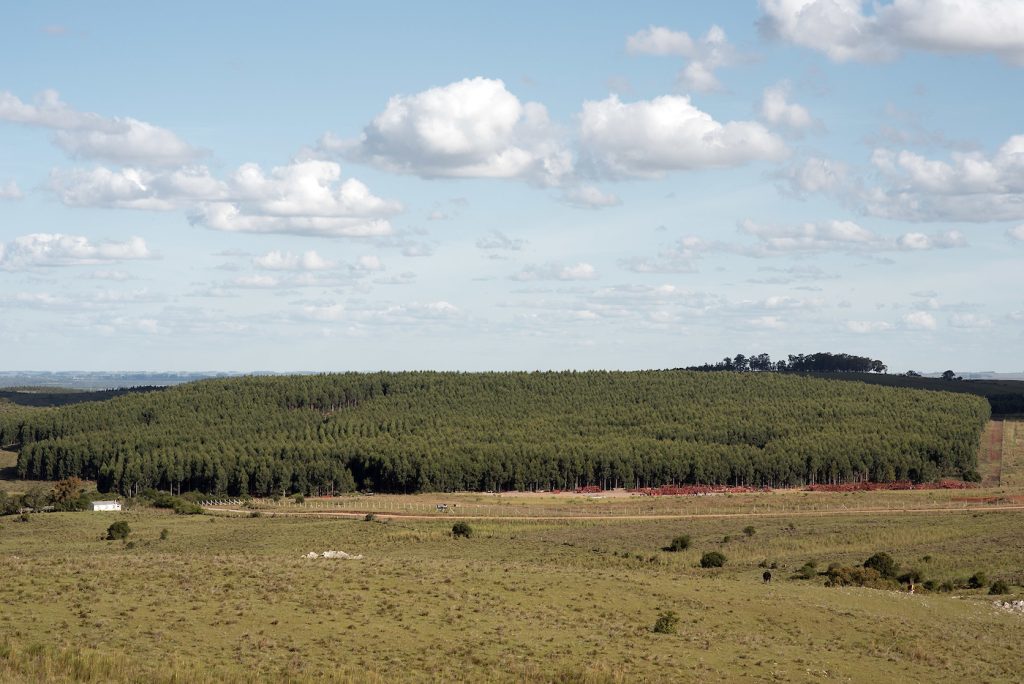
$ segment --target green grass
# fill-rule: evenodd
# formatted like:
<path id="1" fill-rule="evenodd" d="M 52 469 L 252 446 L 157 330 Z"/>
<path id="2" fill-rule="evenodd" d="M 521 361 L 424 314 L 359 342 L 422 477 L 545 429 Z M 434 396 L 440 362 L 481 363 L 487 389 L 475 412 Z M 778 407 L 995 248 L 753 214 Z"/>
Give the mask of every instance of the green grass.
<path id="1" fill-rule="evenodd" d="M 996 611 L 983 592 L 917 595 L 857 588 L 827 589 L 820 580 L 786 579 L 810 558 L 823 570 L 830 562 L 857 563 L 880 549 L 937 580 L 965 578 L 977 571 L 1020 584 L 1024 558 L 1020 535 L 1024 512 L 756 518 L 754 537 L 742 534 L 750 519 L 551 521 L 476 520 L 472 539 L 452 539 L 450 520 L 369 522 L 363 520 L 181 516 L 140 510 L 123 514 L 84 513 L 35 515 L 26 523 L 2 519 L 0 550 L 0 679 L 35 681 L 381 681 L 406 680 L 603 682 L 767 679 L 797 681 L 832 678 L 853 681 L 1014 681 L 1019 675 L 1018 645 L 1024 637 L 1024 619 Z M 109 523 L 121 517 L 131 523 L 133 547 L 101 540 Z M 665 609 L 680 615 L 677 635 L 654 634 L 650 628 Z M 331 549 L 366 555 L 361 561 L 307 560 L 301 554 Z M 721 570 L 700 570 L 697 559 L 708 550 L 722 551 L 729 560 Z M 686 533 L 693 539 L 688 551 L 662 553 L 672 537 Z M 764 586 L 758 564 L 766 559 L 777 564 L 774 582 Z"/>

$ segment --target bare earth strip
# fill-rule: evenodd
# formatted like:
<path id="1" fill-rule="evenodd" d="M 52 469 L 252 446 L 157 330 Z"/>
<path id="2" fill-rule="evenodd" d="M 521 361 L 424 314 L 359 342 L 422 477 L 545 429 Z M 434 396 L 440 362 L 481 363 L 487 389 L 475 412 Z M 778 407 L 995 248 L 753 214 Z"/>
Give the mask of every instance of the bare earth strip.
<path id="1" fill-rule="evenodd" d="M 978 458 L 978 467 L 981 474 L 983 487 L 996 487 L 1000 485 L 1001 479 L 1001 470 L 1004 447 L 1004 421 L 993 420 L 988 422 L 982 435 Z"/>
<path id="2" fill-rule="evenodd" d="M 1024 510 L 1024 505 L 984 505 L 974 506 L 919 508 L 839 508 L 827 510 L 723 513 L 622 515 L 568 515 L 556 516 L 548 515 L 528 516 L 506 515 L 501 516 L 489 515 L 421 515 L 413 514 L 347 511 L 276 511 L 268 513 L 268 517 L 320 517 L 361 518 L 371 514 L 380 519 L 413 520 L 488 520 L 531 521 L 581 520 L 588 521 L 611 520 L 665 520 L 792 517 L 876 514 L 889 515 L 912 513 L 944 514 L 954 512 L 970 512 L 1019 511 Z M 206 506 L 205 511 L 249 515 L 253 510 L 224 507 Z"/>

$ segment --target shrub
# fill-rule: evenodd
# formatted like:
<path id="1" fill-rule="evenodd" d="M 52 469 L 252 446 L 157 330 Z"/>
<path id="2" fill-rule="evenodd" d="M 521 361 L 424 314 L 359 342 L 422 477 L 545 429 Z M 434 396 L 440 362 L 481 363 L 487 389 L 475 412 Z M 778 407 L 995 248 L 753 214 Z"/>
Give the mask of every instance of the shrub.
<path id="1" fill-rule="evenodd" d="M 262 517 L 262 513 L 259 511 L 255 510 L 250 512 L 248 517 L 253 518 L 258 518 Z"/>
<path id="2" fill-rule="evenodd" d="M 464 521 L 460 521 L 453 524 L 451 532 L 454 538 L 463 537 L 467 538 L 472 537 L 473 531 L 470 525 Z"/>
<path id="3" fill-rule="evenodd" d="M 815 561 L 808 561 L 794 574 L 794 578 L 808 580 L 814 578 L 817 574 Z"/>
<path id="4" fill-rule="evenodd" d="M 107 540 L 123 540 L 127 538 L 130 533 L 130 527 L 126 521 L 121 520 L 113 523 L 108 527 L 107 534 Z"/>
<path id="5" fill-rule="evenodd" d="M 724 536 L 721 543 L 724 544 L 728 544 L 731 540 L 731 536 L 729 535 L 725 535 L 727 536 Z"/>
<path id="6" fill-rule="evenodd" d="M 30 515 L 26 512 L 24 512 L 19 515 L 18 520 L 21 522 L 26 522 L 26 523 L 30 521 Z"/>
<path id="7" fill-rule="evenodd" d="M 863 567 L 867 569 L 872 569 L 878 572 L 881 577 L 888 578 L 895 577 L 898 571 L 898 565 L 894 559 L 886 552 L 878 552 L 873 555 L 863 562 Z"/>
<path id="8" fill-rule="evenodd" d="M 134 541 L 130 541 L 125 544 L 125 548 L 129 550 L 134 549 L 135 547 L 135 543 Z"/>
<path id="9" fill-rule="evenodd" d="M 869 567 L 852 568 L 831 564 L 826 572 L 826 586 L 861 586 L 873 588 L 892 588 L 893 584 L 892 580 L 883 577 L 876 569 Z"/>
<path id="10" fill-rule="evenodd" d="M 922 587 L 926 590 L 930 592 L 936 591 L 940 589 L 940 585 L 934 580 L 927 580 L 923 582 Z"/>
<path id="11" fill-rule="evenodd" d="M 4 491 L 0 489 L 0 515 L 9 515 L 17 513 L 20 507 L 16 498 L 10 496 Z"/>
<path id="12" fill-rule="evenodd" d="M 722 553 L 715 551 L 704 553 L 700 560 L 700 564 L 702 568 L 720 568 L 725 564 L 726 558 Z"/>
<path id="13" fill-rule="evenodd" d="M 376 514 L 372 513 L 367 513 L 364 517 L 364 521 L 368 522 L 372 522 L 376 521 L 377 517 Z"/>
<path id="14" fill-rule="evenodd" d="M 967 586 L 972 589 L 976 589 L 984 587 L 987 583 L 987 575 L 983 572 L 977 572 L 968 579 Z"/>
<path id="15" fill-rule="evenodd" d="M 163 528 L 165 529 L 162 529 L 159 536 L 160 540 L 167 540 L 169 537 L 169 531 L 167 528 Z"/>
<path id="16" fill-rule="evenodd" d="M 751 537 L 756 533 L 756 529 L 752 526 L 748 525 L 749 526 L 744 527 L 743 532 L 746 536 Z"/>
<path id="17" fill-rule="evenodd" d="M 301 493 L 296 493 L 292 497 L 295 504 L 303 504 L 305 501 L 305 496 Z"/>
<path id="18" fill-rule="evenodd" d="M 913 583 L 916 584 L 922 582 L 923 577 L 920 571 L 916 569 L 910 569 L 910 570 L 902 574 L 897 578 L 899 582 L 907 584 Z"/>
<path id="19" fill-rule="evenodd" d="M 150 498 L 153 506 L 157 508 L 173 509 L 176 514 L 184 515 L 199 514 L 203 512 L 201 507 L 193 502 L 177 496 L 173 496 L 164 492 L 153 492 Z"/>
<path id="20" fill-rule="evenodd" d="M 684 551 L 690 547 L 691 540 L 690 535 L 680 535 L 673 538 L 668 546 L 663 548 L 665 551 L 676 552 Z"/>
<path id="21" fill-rule="evenodd" d="M 948 580 L 943 582 L 939 586 L 939 591 L 944 592 L 951 592 L 956 588 L 953 582 Z"/>
<path id="22" fill-rule="evenodd" d="M 652 629 L 653 632 L 663 634 L 676 634 L 679 618 L 674 611 L 670 610 L 660 613 Z"/>
<path id="23" fill-rule="evenodd" d="M 202 507 L 195 503 L 179 498 L 174 503 L 173 508 L 176 514 L 183 515 L 194 515 L 203 513 Z"/>
<path id="24" fill-rule="evenodd" d="M 1001 595 L 1009 593 L 1009 587 L 1007 583 L 1003 580 L 997 580 L 991 584 L 989 592 L 990 595 Z"/>

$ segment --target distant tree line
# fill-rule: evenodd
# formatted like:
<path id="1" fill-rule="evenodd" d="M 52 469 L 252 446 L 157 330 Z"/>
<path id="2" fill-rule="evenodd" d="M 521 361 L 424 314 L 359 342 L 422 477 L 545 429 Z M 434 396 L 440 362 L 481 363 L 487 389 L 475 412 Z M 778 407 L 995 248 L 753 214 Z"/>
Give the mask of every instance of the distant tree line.
<path id="1" fill-rule="evenodd" d="M 685 370 L 698 371 L 769 372 L 836 373 L 850 373 L 854 372 L 869 373 L 885 373 L 888 367 L 880 360 L 842 353 L 836 354 L 824 352 L 811 354 L 788 355 L 787 360 L 772 361 L 768 353 L 763 353 L 749 356 L 738 354 L 731 358 L 726 356 L 722 361 L 687 367 Z"/>
<path id="2" fill-rule="evenodd" d="M 100 490 L 132 495 L 149 488 L 178 493 L 191 490 L 239 495 L 340 493 L 360 489 L 393 492 L 536 489 L 693 484 L 790 486 L 858 481 L 931 480 L 942 477 L 976 478 L 976 454 L 981 430 L 990 413 L 987 402 L 972 395 L 900 389 L 774 373 L 699 373 L 680 371 L 495 373 L 393 373 L 237 378 L 200 381 L 157 392 L 57 408 L 0 411 L 0 442 L 18 448 L 18 475 L 25 478 L 59 480 L 74 476 L 97 481 Z"/>

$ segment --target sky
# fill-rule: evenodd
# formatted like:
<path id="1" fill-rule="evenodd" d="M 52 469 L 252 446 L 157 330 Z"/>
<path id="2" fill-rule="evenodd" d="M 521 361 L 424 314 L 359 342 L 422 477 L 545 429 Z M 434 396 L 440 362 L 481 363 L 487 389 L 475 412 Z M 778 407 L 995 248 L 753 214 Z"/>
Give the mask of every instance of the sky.
<path id="1" fill-rule="evenodd" d="M 0 362 L 3 370 L 394 370 L 633 369 L 682 367 L 738 354 L 841 352 L 880 358 L 893 370 L 1021 371 L 1024 328 L 1024 4 L 1016 0 L 772 0 L 702 3 L 634 2 L 522 2 L 231 3 L 10 3 L 0 11 Z"/>

